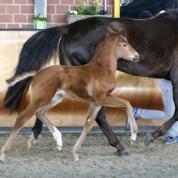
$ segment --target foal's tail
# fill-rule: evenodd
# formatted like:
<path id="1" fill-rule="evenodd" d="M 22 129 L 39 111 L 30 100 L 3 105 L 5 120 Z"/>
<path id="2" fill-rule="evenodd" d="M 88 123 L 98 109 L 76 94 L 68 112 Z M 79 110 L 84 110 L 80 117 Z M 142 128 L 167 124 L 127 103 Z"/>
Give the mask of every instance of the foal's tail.
<path id="1" fill-rule="evenodd" d="M 67 25 L 65 26 L 60 26 L 46 29 L 42 31 L 38 32 L 29 38 L 24 44 L 22 49 L 20 53 L 19 59 L 14 76 L 16 76 L 25 72 L 36 71 L 40 70 L 41 68 L 45 66 L 53 59 L 57 57 L 59 57 L 59 48 L 60 42 L 62 38 L 62 35 L 68 32 L 68 27 Z M 22 99 L 28 87 L 31 80 L 31 79 L 32 78 L 28 77 L 23 79 L 23 81 L 17 83 L 8 88 L 3 103 L 5 108 L 10 109 L 8 110 L 12 111 L 18 110 L 19 107 Z"/>
<path id="2" fill-rule="evenodd" d="M 11 87 L 15 85 L 17 83 L 21 81 L 27 79 L 25 78 L 34 77 L 36 75 L 37 71 L 30 71 L 32 72 L 28 72 L 15 76 L 14 76 L 6 80 L 7 84 L 8 82 L 9 87 Z"/>

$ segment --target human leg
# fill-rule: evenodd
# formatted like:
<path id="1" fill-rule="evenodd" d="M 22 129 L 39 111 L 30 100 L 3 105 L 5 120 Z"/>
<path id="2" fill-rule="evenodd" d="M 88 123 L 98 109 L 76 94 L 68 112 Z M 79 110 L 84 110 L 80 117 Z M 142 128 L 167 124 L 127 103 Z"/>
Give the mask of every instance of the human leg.
<path id="1" fill-rule="evenodd" d="M 135 114 L 136 117 L 140 117 L 144 119 L 149 119 L 162 120 L 166 120 L 170 119 L 173 115 L 175 111 L 175 105 L 173 99 L 173 95 L 172 86 L 173 88 L 171 81 L 166 80 L 164 79 L 160 79 L 159 82 L 160 87 L 162 96 L 163 106 L 163 111 L 157 110 L 153 110 L 137 108 L 137 110 Z"/>

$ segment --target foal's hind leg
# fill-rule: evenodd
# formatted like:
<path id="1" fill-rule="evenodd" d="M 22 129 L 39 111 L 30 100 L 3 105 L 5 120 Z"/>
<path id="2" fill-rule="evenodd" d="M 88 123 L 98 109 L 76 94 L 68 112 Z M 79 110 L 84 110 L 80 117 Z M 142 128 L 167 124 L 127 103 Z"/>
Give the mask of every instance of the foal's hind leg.
<path id="1" fill-rule="evenodd" d="M 96 106 L 93 104 L 91 104 L 89 108 L 87 119 L 82 131 L 81 135 L 80 136 L 76 142 L 73 148 L 73 152 L 75 161 L 78 161 L 79 159 L 78 153 L 77 153 L 79 150 L 86 137 L 87 133 L 92 129 L 95 119 L 98 113 L 101 108 L 101 106 Z"/>
<path id="2" fill-rule="evenodd" d="M 46 112 L 41 111 L 40 113 L 39 111 L 37 115 L 38 117 L 48 128 L 51 133 L 52 133 L 53 137 L 57 144 L 57 148 L 60 152 L 62 149 L 62 135 L 60 131 L 50 122 L 46 116 Z"/>
<path id="3" fill-rule="evenodd" d="M 21 114 L 16 118 L 16 121 L 14 127 L 13 127 L 10 135 L 4 146 L 2 147 L 1 152 L 0 161 L 5 161 L 6 156 L 7 154 L 10 150 L 13 144 L 18 133 L 23 126 L 30 118 L 35 112 L 35 111 L 34 107 L 27 107 L 27 109 Z"/>
<path id="4" fill-rule="evenodd" d="M 60 151 L 62 148 L 62 136 L 60 131 L 55 127 L 54 126 L 48 119 L 46 115 L 49 110 L 61 102 L 62 102 L 65 95 L 65 92 L 61 90 L 62 91 L 57 92 L 53 98 L 52 99 L 50 103 L 39 110 L 36 114 L 39 119 L 47 126 L 49 130 L 52 134 L 54 138 L 57 143 L 57 147 Z M 28 141 L 28 145 L 30 149 L 31 147 L 31 146 L 34 140 L 33 141 L 34 136 L 33 138 L 33 132 Z"/>

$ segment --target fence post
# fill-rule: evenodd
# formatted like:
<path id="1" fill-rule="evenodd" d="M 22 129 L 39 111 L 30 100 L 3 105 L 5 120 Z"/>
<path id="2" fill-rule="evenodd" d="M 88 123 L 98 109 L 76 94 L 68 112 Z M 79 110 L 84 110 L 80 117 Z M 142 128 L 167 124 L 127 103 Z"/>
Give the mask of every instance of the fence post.
<path id="1" fill-rule="evenodd" d="M 120 0 L 114 0 L 114 17 L 116 18 L 120 17 Z"/>

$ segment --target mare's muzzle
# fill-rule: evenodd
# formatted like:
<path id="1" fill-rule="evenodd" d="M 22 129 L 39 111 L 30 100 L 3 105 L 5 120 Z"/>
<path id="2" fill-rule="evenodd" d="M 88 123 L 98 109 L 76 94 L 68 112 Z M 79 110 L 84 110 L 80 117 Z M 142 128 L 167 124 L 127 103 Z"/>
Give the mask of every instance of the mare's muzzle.
<path id="1" fill-rule="evenodd" d="M 140 57 L 139 54 L 135 54 L 134 59 L 133 57 L 133 62 L 139 62 L 140 61 Z"/>

